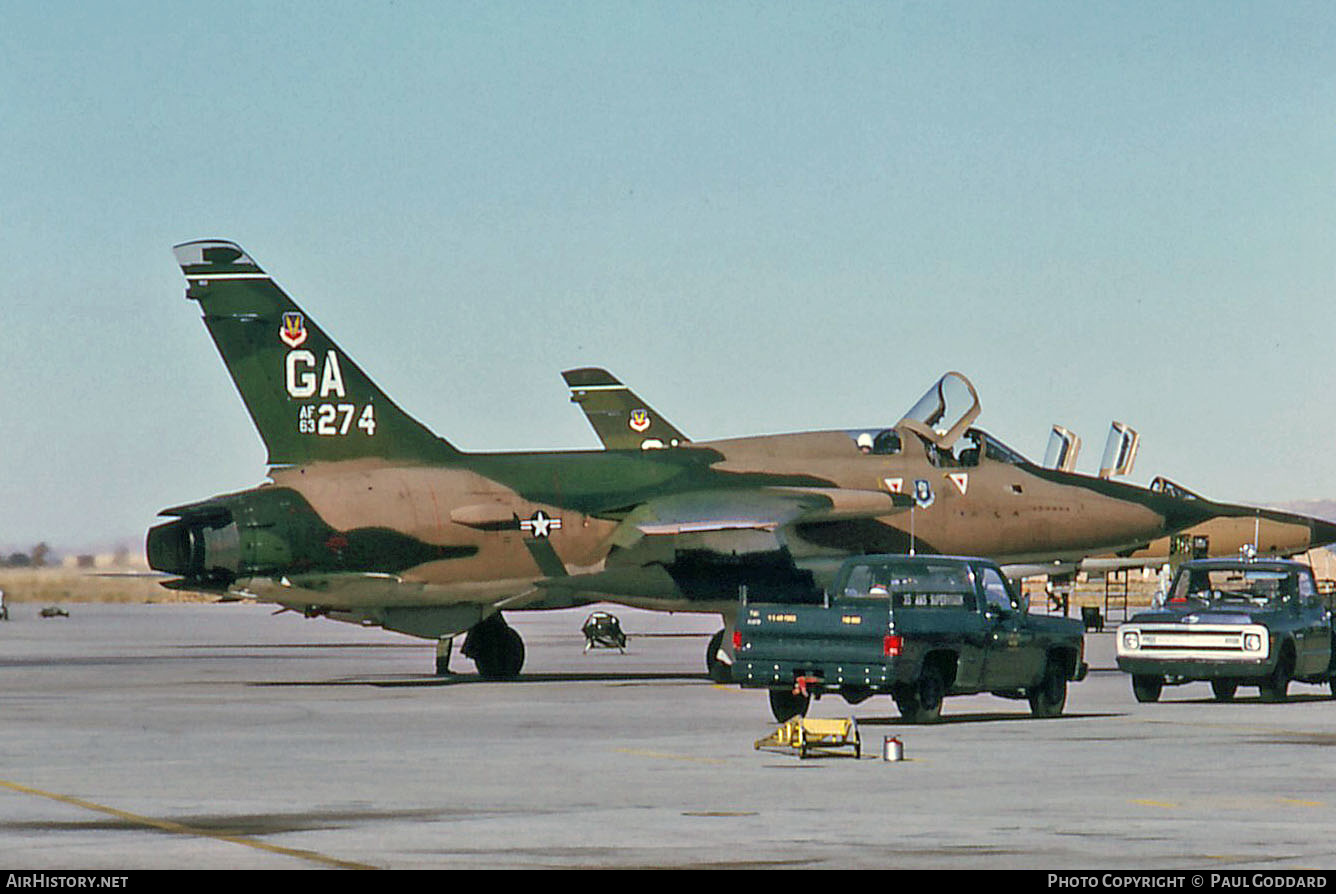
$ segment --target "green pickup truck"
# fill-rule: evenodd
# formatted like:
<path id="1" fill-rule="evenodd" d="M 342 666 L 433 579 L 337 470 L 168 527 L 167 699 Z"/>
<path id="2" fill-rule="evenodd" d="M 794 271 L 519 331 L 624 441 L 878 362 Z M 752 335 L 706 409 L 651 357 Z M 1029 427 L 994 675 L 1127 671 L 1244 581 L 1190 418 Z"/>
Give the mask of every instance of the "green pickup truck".
<path id="1" fill-rule="evenodd" d="M 1026 603 L 1016 597 L 1000 568 L 989 560 L 961 557 L 884 555 L 854 557 L 844 562 L 822 604 L 768 603 L 748 594 L 743 597 L 734 637 L 733 681 L 745 687 L 769 689 L 772 713 L 779 722 L 806 713 L 811 699 L 834 691 L 854 705 L 875 694 L 891 694 L 903 718 L 922 723 L 938 719 L 944 696 L 988 692 L 1008 698 L 1027 698 L 1035 717 L 1057 716 L 1065 705 L 1068 683 L 1085 677 L 1083 625 L 1077 620 L 1028 614 Z"/>

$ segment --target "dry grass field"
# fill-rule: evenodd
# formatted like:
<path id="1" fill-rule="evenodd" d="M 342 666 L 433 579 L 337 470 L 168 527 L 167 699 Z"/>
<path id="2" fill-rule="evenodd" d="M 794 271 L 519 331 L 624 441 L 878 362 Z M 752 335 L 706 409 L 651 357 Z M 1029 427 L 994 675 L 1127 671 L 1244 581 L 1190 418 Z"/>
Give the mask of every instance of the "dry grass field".
<path id="1" fill-rule="evenodd" d="M 7 602 L 52 604 L 67 603 L 168 603 L 217 601 L 216 597 L 167 589 L 158 582 L 167 578 L 144 573 L 121 573 L 55 567 L 51 568 L 0 568 L 0 586 Z M 1104 581 L 1080 582 L 1070 605 L 1104 605 Z M 1129 575 L 1129 605 L 1147 605 L 1155 588 L 1155 577 L 1143 581 L 1138 574 Z M 1024 589 L 1037 609 L 1041 611 L 1046 599 L 1042 579 L 1027 581 Z"/>
<path id="2" fill-rule="evenodd" d="M 57 567 L 53 568 L 0 568 L 0 588 L 4 593 L 6 603 L 36 603 L 56 605 L 63 603 L 146 603 L 213 602 L 215 597 L 170 590 L 158 584 L 162 577 Z"/>
<path id="3" fill-rule="evenodd" d="M 215 602 L 216 597 L 166 589 L 158 582 L 166 578 L 153 576 L 144 572 L 128 573 L 59 567 L 43 568 L 0 568 L 0 588 L 4 593 L 6 602 L 56 604 L 63 603 L 156 603 Z M 1070 602 L 1073 613 L 1078 606 L 1104 606 L 1106 588 L 1103 579 L 1079 581 Z M 1154 576 L 1144 577 L 1138 572 L 1128 573 L 1127 601 L 1128 607 L 1148 605 L 1158 582 Z M 1297 557 L 1309 561 L 1319 579 L 1336 580 L 1336 557 L 1325 548 Z M 1047 600 L 1042 579 L 1030 579 L 1022 586 L 1037 611 L 1042 611 Z M 1122 587 L 1111 582 L 1110 589 L 1117 591 Z"/>

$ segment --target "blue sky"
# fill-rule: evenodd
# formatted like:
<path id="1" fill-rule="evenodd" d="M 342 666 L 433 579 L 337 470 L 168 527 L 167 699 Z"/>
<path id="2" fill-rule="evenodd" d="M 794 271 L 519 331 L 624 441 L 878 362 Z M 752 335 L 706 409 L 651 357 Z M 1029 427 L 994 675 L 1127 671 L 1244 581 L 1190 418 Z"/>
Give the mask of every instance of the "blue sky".
<path id="1" fill-rule="evenodd" d="M 215 235 L 240 242 L 401 405 L 465 450 L 595 447 L 558 374 L 567 366 L 606 365 L 695 439 L 893 422 L 943 370 L 966 372 L 982 394 L 981 426 L 1038 460 L 1053 422 L 1085 438 L 1081 469 L 1093 472 L 1111 418 L 1134 425 L 1144 438 L 1133 480 L 1164 474 L 1215 498 L 1264 503 L 1336 496 L 1330 312 L 1336 274 L 1336 7 L 1326 3 L 410 3 L 0 3 L 0 313 L 0 426 L 0 547 L 135 545 L 159 508 L 255 484 L 263 477 L 263 450 L 185 291 L 170 245 Z"/>

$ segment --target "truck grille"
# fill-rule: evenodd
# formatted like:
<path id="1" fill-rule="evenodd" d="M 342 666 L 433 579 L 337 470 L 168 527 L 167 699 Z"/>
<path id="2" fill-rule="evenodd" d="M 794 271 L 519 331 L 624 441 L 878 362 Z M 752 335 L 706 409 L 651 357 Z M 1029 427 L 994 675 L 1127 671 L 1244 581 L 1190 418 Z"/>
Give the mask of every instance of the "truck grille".
<path id="1" fill-rule="evenodd" d="M 1119 656 L 1130 657 L 1176 659 L 1257 660 L 1266 659 L 1269 649 L 1269 638 L 1266 628 L 1260 625 L 1124 625 L 1118 630 L 1117 651 Z"/>

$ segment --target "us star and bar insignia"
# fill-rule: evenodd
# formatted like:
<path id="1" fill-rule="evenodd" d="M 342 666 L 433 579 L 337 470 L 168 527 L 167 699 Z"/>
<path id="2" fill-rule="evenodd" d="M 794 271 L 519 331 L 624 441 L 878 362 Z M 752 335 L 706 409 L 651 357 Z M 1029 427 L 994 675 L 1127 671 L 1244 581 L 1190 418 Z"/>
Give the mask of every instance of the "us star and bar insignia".
<path id="1" fill-rule="evenodd" d="M 536 538 L 546 538 L 550 536 L 551 531 L 561 529 L 562 521 L 560 517 L 553 517 L 538 509 L 530 518 L 521 521 L 520 526 L 523 531 L 530 533 Z"/>

